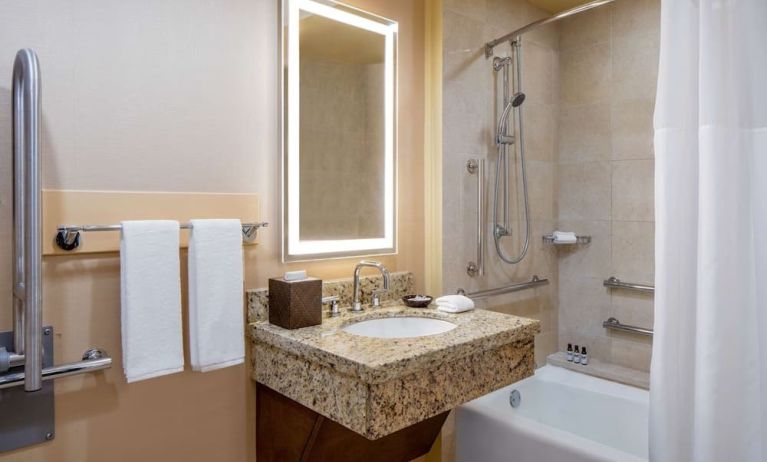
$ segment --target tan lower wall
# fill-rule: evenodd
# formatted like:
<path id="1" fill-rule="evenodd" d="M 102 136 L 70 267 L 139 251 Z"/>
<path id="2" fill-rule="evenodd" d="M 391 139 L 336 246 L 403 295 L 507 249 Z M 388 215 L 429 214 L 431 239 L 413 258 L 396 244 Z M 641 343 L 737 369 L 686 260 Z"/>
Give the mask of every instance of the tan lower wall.
<path id="1" fill-rule="evenodd" d="M 272 224 L 256 248 L 248 248 L 245 255 L 245 287 L 264 287 L 268 278 L 291 268 L 305 268 L 320 278 L 350 277 L 355 259 L 285 265 L 280 262 L 279 142 L 277 133 L 277 2 L 238 0 L 211 2 L 202 0 L 134 1 L 45 0 L 37 2 L 5 2 L 0 20 L 0 190 L 0 263 L 0 290 L 10 302 L 11 202 L 10 79 L 13 56 L 20 47 L 31 47 L 39 53 L 43 84 L 43 184 L 48 189 L 71 189 L 256 193 L 261 199 L 262 219 Z M 44 322 L 55 326 L 56 362 L 70 361 L 80 356 L 85 348 L 98 345 L 116 358 L 114 368 L 101 374 L 63 379 L 56 384 L 56 439 L 52 442 L 0 455 L 0 462 L 204 461 L 237 462 L 255 460 L 255 397 L 245 365 L 204 374 L 188 372 L 127 385 L 120 370 L 119 257 L 113 254 L 73 257 L 46 257 L 44 265 Z M 392 270 L 413 270 L 418 286 L 423 282 L 423 4 L 409 1 L 358 0 L 351 3 L 400 22 L 399 59 L 400 120 L 398 137 L 399 213 L 399 255 L 380 259 Z M 11 329 L 10 303 L 0 309 L 0 329 Z"/>

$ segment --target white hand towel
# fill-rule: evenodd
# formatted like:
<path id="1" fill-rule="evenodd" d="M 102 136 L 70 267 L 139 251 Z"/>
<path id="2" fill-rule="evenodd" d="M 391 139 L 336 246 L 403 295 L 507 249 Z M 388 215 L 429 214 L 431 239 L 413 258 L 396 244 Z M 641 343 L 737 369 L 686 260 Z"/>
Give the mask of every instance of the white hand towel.
<path id="1" fill-rule="evenodd" d="M 553 235 L 555 243 L 577 243 L 577 235 L 573 232 L 554 231 Z"/>
<path id="2" fill-rule="evenodd" d="M 179 254 L 179 223 L 175 221 L 126 221 L 122 222 L 120 249 L 121 275 L 121 323 L 123 367 L 127 382 L 133 382 L 182 371 L 184 363 L 183 352 Z"/>
<path id="3" fill-rule="evenodd" d="M 218 219 L 214 220 L 193 220 L 189 246 L 189 327 L 190 357 L 193 370 L 205 372 L 242 363 L 244 359 L 243 264 L 242 251 L 242 229 L 240 220 L 230 219 Z"/>
<path id="4" fill-rule="evenodd" d="M 458 313 L 468 311 L 474 309 L 475 306 L 473 301 L 469 298 L 463 295 L 448 295 L 437 298 L 435 301 L 438 307 L 438 310 L 451 313 Z"/>

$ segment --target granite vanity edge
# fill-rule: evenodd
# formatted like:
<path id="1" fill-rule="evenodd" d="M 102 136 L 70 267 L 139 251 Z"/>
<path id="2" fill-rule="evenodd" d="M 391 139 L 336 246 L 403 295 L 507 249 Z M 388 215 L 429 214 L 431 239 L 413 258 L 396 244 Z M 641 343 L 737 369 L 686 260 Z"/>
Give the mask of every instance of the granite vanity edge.
<path id="1" fill-rule="evenodd" d="M 525 323 L 513 329 L 492 333 L 417 356 L 403 359 L 378 366 L 372 366 L 346 358 L 316 347 L 307 345 L 298 341 L 286 338 L 270 331 L 258 329 L 259 323 L 249 323 L 251 342 L 261 342 L 290 353 L 304 360 L 318 363 L 369 384 L 380 383 L 428 368 L 434 361 L 460 359 L 484 350 L 498 348 L 528 338 L 533 338 L 540 330 L 540 321 L 528 318 L 517 317 L 523 319 Z"/>
<path id="2" fill-rule="evenodd" d="M 533 374 L 534 368 L 534 338 L 526 338 L 491 349 L 481 350 L 462 358 L 454 358 L 442 364 L 418 371 L 377 384 L 368 385 L 358 379 L 343 374 L 331 367 L 307 361 L 281 349 L 267 344 L 253 344 L 253 352 L 257 365 L 250 376 L 258 382 L 371 440 L 380 438 L 445 411 Z M 476 380 L 467 380 L 468 376 Z"/>

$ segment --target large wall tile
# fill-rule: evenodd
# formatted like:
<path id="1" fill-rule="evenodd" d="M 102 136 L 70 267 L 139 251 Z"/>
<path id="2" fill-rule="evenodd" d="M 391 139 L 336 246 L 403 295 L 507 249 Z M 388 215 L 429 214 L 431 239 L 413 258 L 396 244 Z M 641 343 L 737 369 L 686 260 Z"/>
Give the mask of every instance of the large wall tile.
<path id="1" fill-rule="evenodd" d="M 573 106 L 568 106 L 560 108 L 559 135 L 559 161 L 564 163 L 590 161 L 609 160 L 611 156 L 611 136 L 610 103 L 596 103 Z"/>
<path id="2" fill-rule="evenodd" d="M 560 55 L 560 69 L 561 103 L 565 105 L 576 105 L 607 101 L 610 97 L 611 80 L 610 43 L 600 43 L 594 45 L 568 50 L 561 50 Z"/>
<path id="3" fill-rule="evenodd" d="M 626 281 L 652 284 L 654 280 L 654 223 L 650 222 L 612 221 L 612 256 L 611 275 Z"/>
<path id="4" fill-rule="evenodd" d="M 653 139 L 654 135 L 653 121 L 654 99 L 647 98 L 643 99 L 637 99 L 614 101 L 611 106 L 611 120 L 612 158 L 617 160 L 638 159 L 652 159 L 654 155 Z"/>
<path id="5" fill-rule="evenodd" d="M 564 50 L 586 46 L 609 41 L 611 29 L 611 9 L 607 7 L 605 8 L 597 8 L 577 15 L 564 20 L 560 24 L 560 42 L 559 46 L 560 50 Z"/>
<path id="6" fill-rule="evenodd" d="M 617 220 L 631 220 L 654 221 L 654 160 L 638 160 L 616 161 L 612 163 L 612 219 Z"/>
<path id="7" fill-rule="evenodd" d="M 559 191 L 558 198 L 559 216 L 561 220 L 609 220 L 611 205 L 611 169 L 610 162 L 604 161 L 567 164 L 560 164 L 558 172 L 559 182 Z"/>

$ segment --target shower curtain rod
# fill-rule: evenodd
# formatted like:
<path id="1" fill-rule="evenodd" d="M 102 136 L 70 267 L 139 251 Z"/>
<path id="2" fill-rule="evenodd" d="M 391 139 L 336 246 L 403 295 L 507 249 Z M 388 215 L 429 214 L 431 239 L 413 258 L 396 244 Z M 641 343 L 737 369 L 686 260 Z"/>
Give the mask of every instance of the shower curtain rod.
<path id="1" fill-rule="evenodd" d="M 487 58 L 493 56 L 493 50 L 495 46 L 506 41 L 515 40 L 523 34 L 529 32 L 542 26 L 591 9 L 613 2 L 615 0 L 595 0 L 558 13 L 549 17 L 531 23 L 501 37 L 486 43 L 485 48 L 485 54 Z"/>

